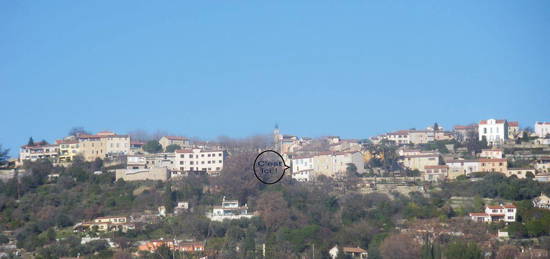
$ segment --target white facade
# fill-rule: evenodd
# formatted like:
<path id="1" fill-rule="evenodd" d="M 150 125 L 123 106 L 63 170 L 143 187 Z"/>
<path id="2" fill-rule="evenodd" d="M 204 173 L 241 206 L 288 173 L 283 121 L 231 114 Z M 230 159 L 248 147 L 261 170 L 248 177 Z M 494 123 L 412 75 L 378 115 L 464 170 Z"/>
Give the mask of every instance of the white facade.
<path id="1" fill-rule="evenodd" d="M 226 200 L 224 195 L 221 206 L 214 206 L 212 213 L 208 213 L 207 216 L 210 220 L 215 221 L 231 220 L 236 219 L 246 218 L 250 218 L 254 216 L 253 214 L 249 214 L 247 204 L 240 206 L 237 200 Z"/>
<path id="2" fill-rule="evenodd" d="M 480 141 L 485 137 L 489 145 L 496 145 L 500 144 L 504 142 L 504 140 L 508 139 L 508 126 L 506 120 L 500 120 L 491 119 L 485 120 L 480 121 L 478 131 Z"/>
<path id="3" fill-rule="evenodd" d="M 299 157 L 301 156 L 291 159 L 292 177 L 294 179 L 297 181 L 302 182 L 306 182 L 310 181 L 312 176 L 313 176 L 314 167 L 313 158 L 312 156 L 305 156 Z"/>
<path id="4" fill-rule="evenodd" d="M 481 169 L 480 162 L 476 160 L 453 160 L 451 161 L 446 162 L 446 165 L 449 166 L 449 172 L 448 170 L 450 180 L 451 179 L 453 179 L 460 175 L 468 175 L 471 173 L 475 172 L 479 172 Z"/>
<path id="5" fill-rule="evenodd" d="M 52 145 L 48 144 L 46 145 L 42 145 L 36 144 L 38 145 L 30 146 L 26 145 L 21 147 L 19 157 L 21 161 L 27 160 L 34 161 L 41 159 L 51 159 L 56 160 L 59 153 L 59 149 L 58 145 Z"/>
<path id="6" fill-rule="evenodd" d="M 516 222 L 516 216 L 517 210 L 516 206 L 512 204 L 508 204 L 504 205 L 500 205 L 492 206 L 486 206 L 485 211 L 480 213 L 470 213 L 469 215 L 472 220 L 480 222 L 493 222 L 497 221 L 512 222 Z"/>
<path id="7" fill-rule="evenodd" d="M 223 151 L 219 150 L 206 150 L 200 149 L 194 148 L 196 149 L 184 149 L 175 151 L 175 168 L 182 171 L 204 171 L 210 173 L 215 173 L 220 172 L 223 168 Z"/>
<path id="8" fill-rule="evenodd" d="M 482 149 L 480 156 L 482 158 L 490 158 L 499 159 L 503 158 L 503 150 L 501 149 Z"/>
<path id="9" fill-rule="evenodd" d="M 550 122 L 536 122 L 535 125 L 535 133 L 539 138 L 543 138 L 550 134 Z"/>

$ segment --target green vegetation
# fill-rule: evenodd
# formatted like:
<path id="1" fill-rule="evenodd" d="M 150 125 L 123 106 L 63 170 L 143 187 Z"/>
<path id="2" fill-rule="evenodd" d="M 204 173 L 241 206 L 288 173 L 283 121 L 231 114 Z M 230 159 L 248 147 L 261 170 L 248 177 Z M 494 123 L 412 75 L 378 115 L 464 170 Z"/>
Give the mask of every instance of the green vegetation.
<path id="1" fill-rule="evenodd" d="M 159 142 L 156 140 L 151 140 L 147 142 L 145 143 L 147 144 L 143 145 L 143 149 L 145 152 L 152 153 L 159 153 L 163 151 L 163 149 Z"/>

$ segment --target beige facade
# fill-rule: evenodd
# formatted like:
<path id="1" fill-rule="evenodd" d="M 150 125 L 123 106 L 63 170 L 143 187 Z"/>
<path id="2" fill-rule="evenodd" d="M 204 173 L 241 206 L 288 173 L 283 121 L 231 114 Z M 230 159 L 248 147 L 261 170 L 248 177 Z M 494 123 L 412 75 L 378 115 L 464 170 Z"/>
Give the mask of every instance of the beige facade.
<path id="1" fill-rule="evenodd" d="M 78 140 L 60 140 L 56 142 L 59 146 L 59 162 L 62 163 L 68 163 L 73 161 L 75 157 L 79 155 L 80 151 L 79 144 Z"/>
<path id="2" fill-rule="evenodd" d="M 116 180 L 122 179 L 126 181 L 143 181 L 148 180 L 159 181 L 157 180 L 163 181 L 167 181 L 169 173 L 167 168 L 150 168 L 132 169 L 126 168 L 128 169 L 116 169 Z"/>
<path id="3" fill-rule="evenodd" d="M 448 171 L 449 167 L 446 165 L 434 165 L 432 166 L 427 166 L 425 167 L 424 180 L 427 181 L 433 181 L 437 182 L 442 181 L 446 179 L 448 175 Z"/>
<path id="4" fill-rule="evenodd" d="M 483 172 L 498 172 L 506 174 L 507 172 L 507 160 L 505 159 L 479 159 L 480 167 L 480 171 Z"/>
<path id="5" fill-rule="evenodd" d="M 177 145 L 181 147 L 179 148 L 185 148 L 190 146 L 190 142 L 187 138 L 179 136 L 163 136 L 159 141 L 160 145 L 162 146 L 164 150 L 170 145 Z"/>
<path id="6" fill-rule="evenodd" d="M 200 149 L 194 148 L 196 149 L 184 149 L 175 151 L 175 168 L 181 171 L 204 171 L 208 173 L 219 173 L 223 168 L 223 161 L 224 159 L 222 150 L 206 150 Z"/>
<path id="7" fill-rule="evenodd" d="M 421 154 L 417 155 L 413 155 L 405 156 L 400 160 L 403 166 L 411 170 L 418 170 L 424 173 L 426 165 L 427 166 L 434 166 L 439 165 L 439 155 L 437 154 Z"/>
<path id="8" fill-rule="evenodd" d="M 80 152 L 84 157 L 86 161 L 92 161 L 98 158 L 103 159 L 111 156 L 124 155 L 128 155 L 130 152 L 130 137 L 126 135 L 118 135 L 112 132 L 101 132 L 95 135 L 85 135 L 83 134 L 78 136 Z"/>

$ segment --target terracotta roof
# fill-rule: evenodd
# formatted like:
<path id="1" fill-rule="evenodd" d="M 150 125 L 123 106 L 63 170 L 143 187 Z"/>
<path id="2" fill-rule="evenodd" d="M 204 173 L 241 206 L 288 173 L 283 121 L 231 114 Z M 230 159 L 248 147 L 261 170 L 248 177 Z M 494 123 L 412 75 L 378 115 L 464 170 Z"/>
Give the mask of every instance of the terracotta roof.
<path id="1" fill-rule="evenodd" d="M 357 247 L 343 247 L 344 254 L 345 253 L 347 252 L 352 253 L 367 253 L 367 250 Z"/>
<path id="2" fill-rule="evenodd" d="M 496 125 L 497 124 L 501 124 L 506 122 L 507 121 L 502 119 L 499 119 L 495 120 Z M 483 125 L 488 123 L 486 122 L 489 120 L 481 120 L 479 124 Z"/>
<path id="3" fill-rule="evenodd" d="M 537 125 L 550 125 L 550 122 L 536 122 Z"/>
<path id="4" fill-rule="evenodd" d="M 506 208 L 516 208 L 516 206 L 512 204 L 507 204 L 503 206 Z"/>
<path id="5" fill-rule="evenodd" d="M 456 130 L 465 129 L 475 129 L 479 126 L 477 124 L 474 124 L 470 125 L 462 126 L 464 125 L 458 125 L 454 126 L 455 131 Z"/>
<path id="6" fill-rule="evenodd" d="M 515 127 L 519 126 L 519 122 L 515 121 L 508 122 L 508 125 L 511 126 Z"/>

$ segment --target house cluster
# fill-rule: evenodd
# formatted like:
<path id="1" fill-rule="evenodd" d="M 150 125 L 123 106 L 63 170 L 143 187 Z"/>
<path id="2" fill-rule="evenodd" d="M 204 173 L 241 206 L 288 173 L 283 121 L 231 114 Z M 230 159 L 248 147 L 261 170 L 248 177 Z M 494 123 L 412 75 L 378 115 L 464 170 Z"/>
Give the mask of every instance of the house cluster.
<path id="1" fill-rule="evenodd" d="M 164 246 L 168 248 L 172 251 L 176 251 L 190 253 L 202 252 L 205 251 L 205 246 L 206 242 L 202 241 L 199 242 L 195 241 L 170 240 L 169 240 L 160 239 L 160 240 L 141 241 L 138 245 L 138 252 L 145 252 L 156 253 L 157 249 Z"/>
<path id="2" fill-rule="evenodd" d="M 549 138 L 550 123 L 544 122 L 535 122 L 535 132 L 526 134 L 540 141 L 530 144 L 517 144 L 517 140 L 523 136 L 524 132 L 519 129 L 519 122 L 496 119 L 487 119 L 475 124 L 463 126 L 455 126 L 452 132 L 448 132 L 439 127 L 429 127 L 425 130 L 401 130 L 370 138 L 375 143 L 386 141 L 399 145 L 398 154 L 400 156 L 399 161 L 402 166 L 410 170 L 418 170 L 425 181 L 441 181 L 447 179 L 452 180 L 460 176 L 466 176 L 476 172 L 499 172 L 509 176 L 514 176 L 518 178 L 524 178 L 531 177 L 538 181 L 545 182 L 550 181 L 550 156 L 530 153 L 528 148 L 536 148 L 550 152 L 548 145 L 541 142 L 539 138 Z M 464 149 L 457 153 L 453 144 L 446 145 L 447 149 L 452 151 L 447 154 L 442 154 L 436 151 L 428 151 L 413 147 L 416 145 L 428 143 L 435 140 L 455 140 L 462 143 L 466 143 L 474 138 L 481 142 L 485 142 L 489 147 L 476 154 L 467 154 Z M 533 161 L 529 166 L 521 167 L 509 167 L 509 159 L 516 160 L 529 160 Z M 506 148 L 512 150 L 520 145 L 523 151 L 512 154 L 503 153 Z"/>
<path id="3" fill-rule="evenodd" d="M 210 175 L 218 175 L 223 168 L 224 156 L 223 150 L 217 149 L 185 148 L 187 149 L 179 149 L 169 153 L 142 154 L 130 155 L 127 158 L 127 164 L 126 168 L 116 170 L 116 179 L 123 179 L 126 181 L 149 180 L 159 180 L 164 181 L 170 178 L 176 178 L 189 173 L 206 173 Z"/>
<path id="4" fill-rule="evenodd" d="M 166 180 L 173 176 L 179 176 L 191 172 L 200 172 L 217 175 L 223 168 L 224 152 L 220 147 L 210 145 L 192 145 L 187 138 L 179 136 L 163 136 L 158 141 L 164 151 L 169 151 L 167 147 L 174 146 L 178 147 L 172 152 L 148 153 L 143 150 L 144 142 L 132 141 L 128 135 L 120 135 L 110 131 L 103 131 L 96 134 L 77 134 L 60 140 L 56 140 L 54 145 L 44 142 L 30 143 L 21 147 L 18 162 L 20 166 L 26 160 L 33 161 L 41 159 L 48 159 L 57 164 L 66 164 L 71 162 L 79 155 L 87 161 L 93 161 L 97 159 L 118 159 L 122 161 L 126 158 L 127 164 L 126 168 L 116 170 L 116 178 L 129 181 L 138 180 Z"/>
<path id="5" fill-rule="evenodd" d="M 130 154 L 131 150 L 130 139 L 129 135 L 120 135 L 110 131 L 103 131 L 96 134 L 77 134 L 77 136 L 69 136 L 60 140 L 56 140 L 54 144 L 50 144 L 45 142 L 34 143 L 30 143 L 21 147 L 19 154 L 19 161 L 20 163 L 26 160 L 35 161 L 41 159 L 49 159 L 56 163 L 62 163 L 71 162 L 75 157 L 80 155 L 87 161 L 92 161 L 98 158 L 105 159 Z"/>
<path id="6" fill-rule="evenodd" d="M 505 205 L 502 204 L 498 205 L 490 205 L 486 206 L 484 212 L 477 212 L 468 214 L 473 221 L 482 222 L 496 222 L 500 221 L 507 222 L 515 222 L 516 220 L 517 207 L 512 204 L 507 204 Z"/>

